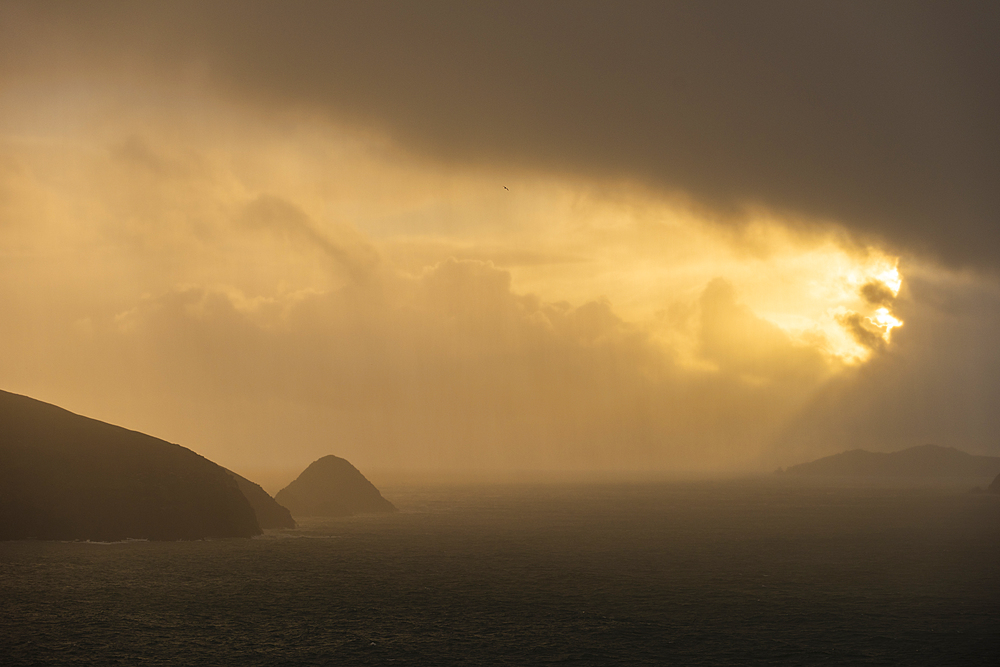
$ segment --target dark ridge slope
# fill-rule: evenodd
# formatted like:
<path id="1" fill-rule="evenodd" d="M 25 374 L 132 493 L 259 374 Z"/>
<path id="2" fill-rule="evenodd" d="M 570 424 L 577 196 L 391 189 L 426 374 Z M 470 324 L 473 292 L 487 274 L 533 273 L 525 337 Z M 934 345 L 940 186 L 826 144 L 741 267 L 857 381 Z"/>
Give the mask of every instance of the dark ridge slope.
<path id="1" fill-rule="evenodd" d="M 261 529 L 282 528 L 295 528 L 296 524 L 289 510 L 278 503 L 260 486 L 230 470 L 226 470 L 236 481 L 239 488 L 253 509 Z"/>
<path id="2" fill-rule="evenodd" d="M 821 477 L 924 481 L 929 482 L 972 481 L 985 482 L 1000 474 L 1000 457 L 971 455 L 956 449 L 928 444 L 890 453 L 870 452 L 862 449 L 847 451 L 810 462 L 788 467 L 785 474 Z"/>
<path id="3" fill-rule="evenodd" d="M 383 498 L 379 491 L 354 466 L 344 459 L 330 455 L 315 461 L 295 480 L 277 494 L 274 499 L 286 507 L 297 517 L 318 516 L 346 516 L 362 513 L 385 513 L 398 511 L 391 503 Z"/>
<path id="4" fill-rule="evenodd" d="M 131 538 L 159 540 L 198 539 L 213 537 L 249 537 L 261 533 L 254 512 L 235 481 L 224 468 L 185 448 L 150 436 L 88 418 L 27 397 L 0 391 L 0 539 L 45 539 L 113 541 Z"/>
<path id="5" fill-rule="evenodd" d="M 997 476 L 989 486 L 988 489 L 989 492 L 997 494 L 1000 494 L 1000 473 Z"/>

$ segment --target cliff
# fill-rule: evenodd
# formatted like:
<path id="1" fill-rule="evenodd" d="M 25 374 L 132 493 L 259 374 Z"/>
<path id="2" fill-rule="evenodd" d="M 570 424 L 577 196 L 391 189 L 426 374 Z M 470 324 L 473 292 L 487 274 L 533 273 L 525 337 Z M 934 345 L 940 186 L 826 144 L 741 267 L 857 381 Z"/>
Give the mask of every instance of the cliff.
<path id="1" fill-rule="evenodd" d="M 296 524 L 289 510 L 278 503 L 259 485 L 230 470 L 226 471 L 235 479 L 239 488 L 253 509 L 261 529 L 282 528 L 295 528 Z"/>
<path id="2" fill-rule="evenodd" d="M 847 451 L 810 462 L 789 467 L 784 473 L 788 475 L 867 480 L 935 482 L 968 482 L 985 483 L 1000 473 L 1000 457 L 971 455 L 953 448 L 933 445 L 922 445 L 890 453 L 871 452 L 862 449 Z"/>
<path id="3" fill-rule="evenodd" d="M 384 513 L 398 511 L 391 503 L 384 499 L 376 487 L 346 460 L 335 456 L 326 456 L 309 465 L 298 478 L 276 494 L 275 500 L 289 509 L 294 517 L 318 516 L 346 516 L 362 513 Z"/>
<path id="4" fill-rule="evenodd" d="M 211 537 L 249 537 L 261 533 L 254 511 L 232 476 L 225 469 L 186 448 L 150 436 L 88 418 L 27 397 L 0 391 L 0 539 L 44 539 L 114 541 L 131 538 L 158 540 L 199 539 Z"/>

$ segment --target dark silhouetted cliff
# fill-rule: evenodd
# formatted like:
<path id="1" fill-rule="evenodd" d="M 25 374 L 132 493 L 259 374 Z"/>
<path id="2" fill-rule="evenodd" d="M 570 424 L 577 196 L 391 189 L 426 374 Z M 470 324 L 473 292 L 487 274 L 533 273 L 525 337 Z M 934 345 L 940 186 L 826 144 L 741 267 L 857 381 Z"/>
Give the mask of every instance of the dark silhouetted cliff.
<path id="1" fill-rule="evenodd" d="M 971 482 L 984 483 L 1000 473 L 1000 457 L 971 455 L 956 449 L 928 444 L 890 453 L 871 452 L 864 450 L 853 450 L 790 467 L 783 473 L 790 475 L 864 480 L 869 481 L 910 481 L 934 483 L 961 482 Z"/>
<path id="2" fill-rule="evenodd" d="M 250 504 L 254 511 L 259 525 L 262 529 L 279 528 L 295 528 L 296 524 L 289 510 L 281 505 L 260 486 L 230 470 L 226 470 L 236 481 L 239 488 Z"/>
<path id="3" fill-rule="evenodd" d="M 159 540 L 196 539 L 211 537 L 248 537 L 262 533 L 252 508 L 232 476 L 225 469 L 186 448 L 150 436 L 87 418 L 27 397 L 0 391 L 0 539 L 46 539 L 112 541 L 133 538 Z"/>
<path id="4" fill-rule="evenodd" d="M 295 480 L 277 494 L 274 499 L 286 507 L 297 517 L 320 516 L 345 516 L 362 513 L 384 513 L 398 511 L 391 503 L 383 498 L 378 490 L 352 465 L 344 459 L 334 456 L 326 456 L 314 462 Z"/>

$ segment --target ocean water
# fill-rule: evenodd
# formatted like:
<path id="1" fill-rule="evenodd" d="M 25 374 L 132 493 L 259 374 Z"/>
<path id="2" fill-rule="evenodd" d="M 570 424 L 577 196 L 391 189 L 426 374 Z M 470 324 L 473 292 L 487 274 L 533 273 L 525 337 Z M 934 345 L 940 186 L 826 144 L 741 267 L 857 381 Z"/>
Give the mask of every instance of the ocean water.
<path id="1" fill-rule="evenodd" d="M 664 484 L 393 488 L 382 490 L 402 511 L 396 515 L 304 522 L 297 530 L 273 531 L 258 539 L 160 543 L 0 543 L 0 664 L 366 665 L 370 664 L 503 665 L 507 664 L 658 665 L 832 664 L 853 665 L 995 665 L 1000 647 L 1000 497 L 955 490 L 813 488 L 761 481 Z"/>

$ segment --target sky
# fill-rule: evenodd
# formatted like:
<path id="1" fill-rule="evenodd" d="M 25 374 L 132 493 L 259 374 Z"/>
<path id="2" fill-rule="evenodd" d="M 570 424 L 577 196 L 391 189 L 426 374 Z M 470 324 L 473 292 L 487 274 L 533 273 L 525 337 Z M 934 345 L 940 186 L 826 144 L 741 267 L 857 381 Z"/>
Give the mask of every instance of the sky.
<path id="1" fill-rule="evenodd" d="M 245 475 L 275 479 L 329 453 L 383 474 L 512 477 L 548 474 L 635 476 L 763 472 L 848 449 L 888 451 L 929 443 L 1000 456 L 1000 230 L 999 46 L 1000 10 L 988 2 L 577 3 L 0 2 L 0 387 L 179 443 Z"/>

